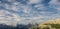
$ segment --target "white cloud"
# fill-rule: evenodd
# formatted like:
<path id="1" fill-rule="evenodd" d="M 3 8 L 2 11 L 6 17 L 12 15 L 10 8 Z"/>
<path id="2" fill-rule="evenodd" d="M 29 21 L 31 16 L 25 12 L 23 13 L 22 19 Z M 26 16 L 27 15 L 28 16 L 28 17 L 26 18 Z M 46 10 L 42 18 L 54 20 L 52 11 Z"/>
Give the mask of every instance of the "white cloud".
<path id="1" fill-rule="evenodd" d="M 31 13 L 29 12 L 33 9 L 28 6 L 22 6 L 23 12 L 27 13 Z"/>
<path id="2" fill-rule="evenodd" d="M 40 15 L 36 17 L 26 18 L 25 18 L 20 22 L 23 24 L 35 23 L 38 22 L 36 23 L 43 22 L 49 20 L 55 19 L 60 17 L 60 13 L 53 14 L 55 13 L 51 12 L 42 12 L 44 13 L 40 12 L 41 13 L 44 15 Z M 52 13 L 52 14 L 51 15 L 51 13 Z"/>
<path id="3" fill-rule="evenodd" d="M 18 23 L 18 24 L 29 24 L 29 23 L 36 23 L 37 22 L 39 23 L 39 22 L 43 22 L 43 21 L 49 20 L 49 19 L 55 19 L 55 18 L 59 18 L 60 17 L 60 13 L 58 12 L 55 15 L 54 12 L 50 12 L 48 11 L 47 13 L 46 10 L 49 10 L 50 9 L 45 6 L 43 4 L 37 4 L 37 3 L 41 3 L 42 2 L 42 0 L 29 0 L 28 5 L 24 5 L 19 3 L 19 2 L 15 2 L 14 0 L 13 1 L 12 0 L 7 0 L 12 3 L 12 5 L 9 5 L 9 4 L 3 4 L 3 3 L 0 3 L 0 6 L 2 6 L 8 10 L 12 10 L 17 12 L 20 12 L 22 10 L 24 13 L 27 13 L 27 16 L 30 16 L 30 17 L 27 18 L 23 18 L 20 16 L 21 13 L 19 14 L 18 13 L 11 13 L 11 12 L 7 11 L 4 9 L 4 10 L 0 10 L 0 20 L 1 20 L 0 23 L 4 23 L 8 25 L 11 25 L 11 24 L 14 25 L 15 22 L 17 24 Z M 59 2 L 57 2 L 57 0 L 52 0 L 49 2 L 49 6 L 48 7 L 54 8 L 54 9 L 60 10 L 60 3 Z M 34 3 L 37 4 L 37 5 L 34 6 L 36 8 L 37 8 L 36 11 L 33 11 L 31 12 L 31 10 L 34 10 L 29 6 L 29 4 L 33 4 Z M 42 10 L 43 10 L 38 12 L 37 9 Z M 30 14 L 30 11 L 31 13 L 36 13 L 36 14 Z M 34 15 L 38 14 L 37 16 L 34 16 Z M 42 14 L 41 16 L 40 14 Z M 26 16 L 25 14 L 24 16 Z M 31 16 L 33 16 L 32 18 Z M 12 2 L 11 1 L 12 1 Z M 35 9 L 34 9 L 35 10 Z M 37 11 L 37 12 L 36 12 Z M 9 14 L 9 15 L 8 15 Z"/>
<path id="4" fill-rule="evenodd" d="M 40 3 L 44 0 L 29 0 L 28 4 L 33 4 L 36 3 L 34 4 Z"/>
<path id="5" fill-rule="evenodd" d="M 48 10 L 46 9 L 47 7 L 42 4 L 38 4 L 33 7 L 36 8 L 39 10 Z"/>
<path id="6" fill-rule="evenodd" d="M 21 3 L 17 2 L 14 2 L 13 5 L 19 5 Z"/>
<path id="7" fill-rule="evenodd" d="M 60 2 L 57 1 L 59 0 L 51 0 L 49 3 L 49 5 L 55 9 L 58 9 L 56 10 L 60 11 Z"/>
<path id="8" fill-rule="evenodd" d="M 5 4 L 0 3 L 2 4 L 1 7 L 2 5 L 5 9 L 9 10 L 12 10 L 18 12 L 22 11 L 21 10 L 26 13 L 29 13 L 31 9 L 29 6 L 21 4 L 18 2 L 13 2 L 13 4 L 12 5 L 6 4 Z"/>
<path id="9" fill-rule="evenodd" d="M 20 20 L 21 19 L 17 14 L 11 13 L 5 10 L 0 10 L 0 24 L 12 25 L 15 26 Z"/>

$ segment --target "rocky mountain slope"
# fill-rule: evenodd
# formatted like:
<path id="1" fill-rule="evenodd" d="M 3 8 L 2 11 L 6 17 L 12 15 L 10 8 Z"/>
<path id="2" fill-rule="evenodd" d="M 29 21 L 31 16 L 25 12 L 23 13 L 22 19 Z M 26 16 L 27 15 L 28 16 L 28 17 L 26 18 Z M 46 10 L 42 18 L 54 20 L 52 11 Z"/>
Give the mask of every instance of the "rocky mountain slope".
<path id="1" fill-rule="evenodd" d="M 29 29 L 60 29 L 60 19 L 55 19 L 57 20 L 50 20 L 46 22 L 42 23 L 37 26 L 34 26 Z"/>

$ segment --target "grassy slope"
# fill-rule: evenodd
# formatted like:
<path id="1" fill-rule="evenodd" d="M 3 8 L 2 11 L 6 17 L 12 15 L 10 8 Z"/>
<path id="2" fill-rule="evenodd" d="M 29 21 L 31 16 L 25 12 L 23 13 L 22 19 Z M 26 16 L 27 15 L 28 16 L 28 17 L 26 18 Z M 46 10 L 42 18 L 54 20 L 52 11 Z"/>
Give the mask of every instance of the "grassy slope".
<path id="1" fill-rule="evenodd" d="M 34 26 L 29 29 L 60 29 L 60 19 L 55 19 L 57 20 L 52 20 L 42 23 L 37 26 Z"/>

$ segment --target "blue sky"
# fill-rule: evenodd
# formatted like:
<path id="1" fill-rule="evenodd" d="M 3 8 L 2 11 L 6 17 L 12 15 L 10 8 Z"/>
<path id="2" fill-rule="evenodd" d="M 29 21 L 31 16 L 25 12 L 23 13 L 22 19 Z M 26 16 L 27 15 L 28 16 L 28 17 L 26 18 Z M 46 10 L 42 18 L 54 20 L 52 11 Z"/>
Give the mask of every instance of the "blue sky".
<path id="1" fill-rule="evenodd" d="M 6 24 L 10 25 L 8 24 L 10 23 L 11 25 L 13 21 L 13 24 L 15 22 L 19 24 L 25 24 L 34 23 L 38 22 L 36 23 L 42 22 L 53 19 L 60 18 L 60 4 L 59 0 L 0 0 L 0 18 L 2 21 L 1 22 L 3 23 L 7 23 L 5 22 L 2 20 L 6 20 L 4 21 L 10 20 L 7 22 L 10 22 L 8 23 Z"/>

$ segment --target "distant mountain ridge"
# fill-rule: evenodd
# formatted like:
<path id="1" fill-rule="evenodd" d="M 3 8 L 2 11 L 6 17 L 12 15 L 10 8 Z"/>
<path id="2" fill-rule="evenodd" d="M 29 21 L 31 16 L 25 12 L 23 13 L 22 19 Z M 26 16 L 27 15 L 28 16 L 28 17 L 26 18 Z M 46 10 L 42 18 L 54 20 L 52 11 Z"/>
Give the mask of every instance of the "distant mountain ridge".
<path id="1" fill-rule="evenodd" d="M 46 22 L 39 24 L 36 28 L 36 26 L 29 28 L 32 29 L 60 29 L 60 18 L 55 20 L 50 20 Z"/>

